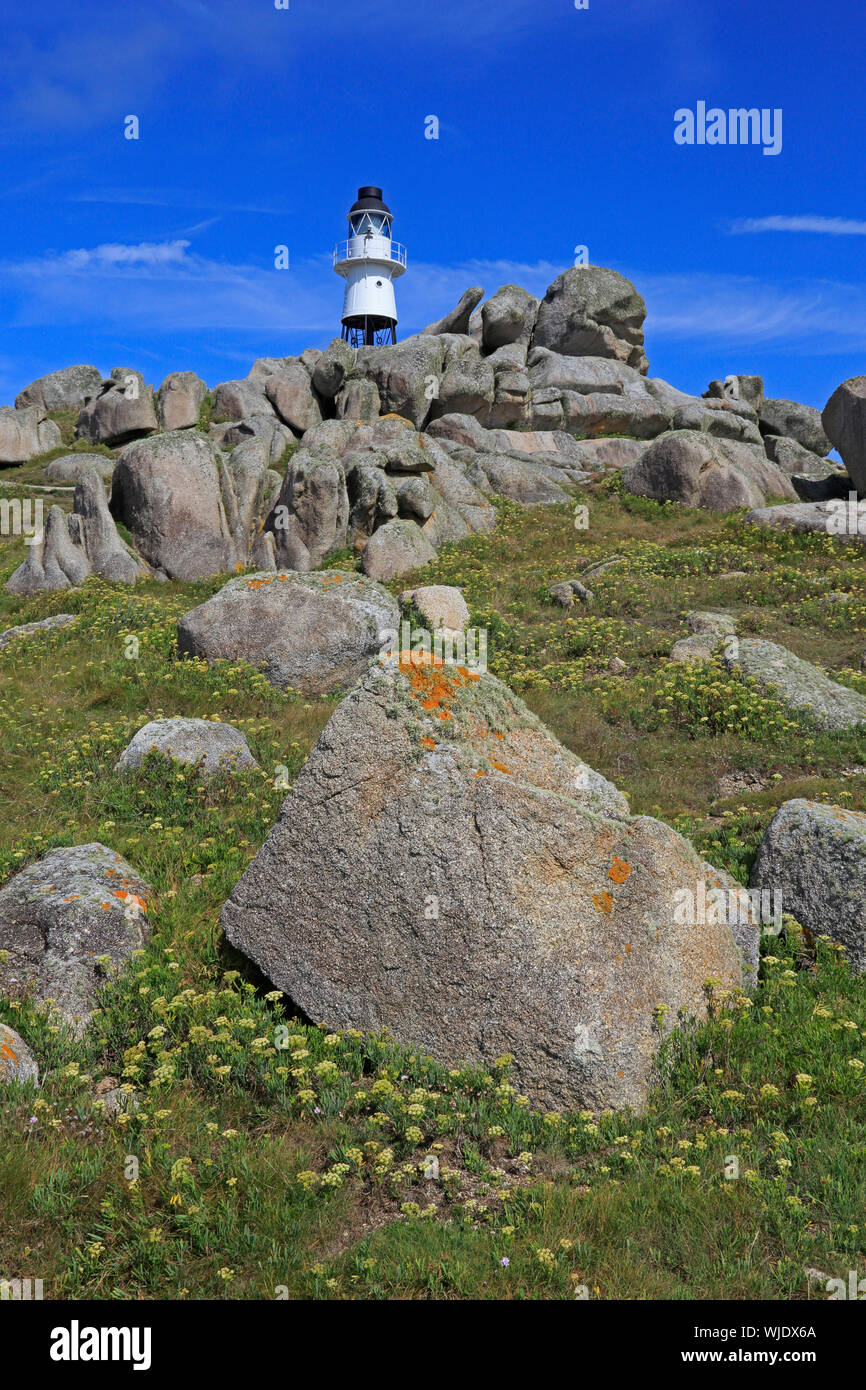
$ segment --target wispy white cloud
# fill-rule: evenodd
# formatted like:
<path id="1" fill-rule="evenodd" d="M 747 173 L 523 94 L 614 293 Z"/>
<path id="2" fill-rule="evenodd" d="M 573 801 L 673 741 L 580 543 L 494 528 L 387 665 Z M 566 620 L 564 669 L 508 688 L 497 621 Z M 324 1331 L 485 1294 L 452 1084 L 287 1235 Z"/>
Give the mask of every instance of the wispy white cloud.
<path id="1" fill-rule="evenodd" d="M 731 225 L 729 230 L 733 234 L 745 234 L 771 232 L 806 233 L 828 235 L 866 235 L 866 222 L 845 218 L 814 215 L 782 216 L 775 215 L 759 218 L 737 219 Z"/>
<path id="2" fill-rule="evenodd" d="M 9 321 L 20 326 L 79 326 L 84 352 L 88 333 L 127 332 L 145 340 L 151 335 L 226 331 L 306 337 L 311 344 L 338 331 L 343 289 L 327 255 L 293 259 L 290 270 L 276 270 L 270 263 L 229 263 L 198 254 L 188 240 L 180 238 L 161 243 L 103 244 L 0 265 L 0 289 L 10 306 Z M 648 304 L 647 347 L 660 340 L 737 348 L 776 346 L 792 353 L 822 354 L 866 349 L 866 286 L 837 281 L 807 278 L 774 285 L 754 277 L 703 273 L 664 275 L 618 266 L 636 285 Z M 516 283 L 540 296 L 565 267 L 544 261 L 475 260 L 449 265 L 415 262 L 398 285 L 401 334 L 419 330 L 448 311 L 470 284 L 482 285 L 489 296 L 504 283 Z"/>

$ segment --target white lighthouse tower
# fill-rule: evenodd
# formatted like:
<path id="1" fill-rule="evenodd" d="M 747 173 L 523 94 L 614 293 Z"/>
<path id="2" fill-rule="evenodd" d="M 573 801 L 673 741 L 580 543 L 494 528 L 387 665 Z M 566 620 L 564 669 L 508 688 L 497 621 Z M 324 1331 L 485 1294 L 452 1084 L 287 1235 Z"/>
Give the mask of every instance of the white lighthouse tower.
<path id="1" fill-rule="evenodd" d="M 351 237 L 336 247 L 334 253 L 334 269 L 346 282 L 342 321 L 342 337 L 353 346 L 396 343 L 397 314 L 393 282 L 406 271 L 406 248 L 391 240 L 392 214 L 382 200 L 382 188 L 367 186 L 359 188 L 358 197 L 348 214 Z"/>

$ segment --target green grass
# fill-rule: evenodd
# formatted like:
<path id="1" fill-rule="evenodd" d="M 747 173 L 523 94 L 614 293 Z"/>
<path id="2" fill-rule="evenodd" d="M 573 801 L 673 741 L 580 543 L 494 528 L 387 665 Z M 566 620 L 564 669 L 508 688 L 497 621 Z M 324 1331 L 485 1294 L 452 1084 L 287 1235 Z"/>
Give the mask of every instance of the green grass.
<path id="1" fill-rule="evenodd" d="M 507 1058 L 491 1071 L 445 1070 L 384 1038 L 332 1032 L 302 1019 L 223 940 L 218 910 L 272 825 L 284 793 L 274 781 L 295 778 L 335 703 L 276 691 L 251 667 L 178 660 L 174 644 L 176 617 L 222 586 L 219 578 L 200 584 L 87 585 L 23 602 L 0 591 L 0 624 L 6 627 L 65 610 L 77 621 L 0 653 L 0 778 L 6 815 L 0 827 L 0 881 L 57 845 L 103 840 L 153 884 L 152 938 L 124 977 L 105 982 L 93 1027 L 76 1040 L 22 994 L 0 999 L 0 1017 L 22 1033 L 40 1060 L 41 1090 L 7 1090 L 0 1105 L 0 1275 L 43 1278 L 47 1296 L 70 1298 L 303 1298 L 574 1298 L 703 1299 L 808 1298 L 807 1266 L 839 1278 L 866 1265 L 864 1098 L 866 990 L 824 940 L 810 956 L 798 937 L 771 943 L 753 1002 L 714 997 L 708 1023 L 673 1035 L 647 1115 L 536 1115 L 509 1084 Z M 740 629 L 779 640 L 859 690 L 866 626 L 861 553 L 828 538 L 776 536 L 728 519 L 594 490 L 580 496 L 590 509 L 590 530 L 575 531 L 570 508 L 501 507 L 498 531 L 443 550 L 437 562 L 392 584 L 395 594 L 417 582 L 461 584 L 477 626 L 488 627 L 491 665 L 571 748 L 628 792 L 632 807 L 676 823 L 711 861 L 746 881 L 764 827 L 780 802 L 795 794 L 866 810 L 864 737 L 821 735 L 719 668 L 696 673 L 666 662 L 692 607 L 733 609 Z M 136 728 L 160 713 L 218 717 L 242 728 L 261 768 L 209 781 L 150 757 L 140 773 L 118 779 L 112 765 Z M 566 612 L 549 601 L 549 586 L 614 553 L 624 562 L 590 581 L 595 604 Z M 106 1116 L 93 1091 L 107 1077 L 136 1092 L 139 1109 Z M 0 584 L 24 555 L 22 542 L 0 540 Z M 719 779 L 754 768 L 761 784 L 724 796 Z M 613 655 L 627 662 L 625 676 L 608 672 Z M 439 1160 L 438 1180 L 423 1175 L 431 1156 Z"/>

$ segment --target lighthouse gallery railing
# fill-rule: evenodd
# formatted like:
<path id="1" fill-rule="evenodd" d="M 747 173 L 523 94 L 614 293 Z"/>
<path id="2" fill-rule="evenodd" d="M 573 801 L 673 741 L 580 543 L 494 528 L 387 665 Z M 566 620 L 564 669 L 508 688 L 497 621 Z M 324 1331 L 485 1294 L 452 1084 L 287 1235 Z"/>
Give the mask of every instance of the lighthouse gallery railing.
<path id="1" fill-rule="evenodd" d="M 355 238 L 336 245 L 333 255 L 333 265 L 347 260 L 368 258 L 376 260 L 392 260 L 405 268 L 407 264 L 407 250 L 402 244 L 379 237 L 369 239 L 369 250 L 357 250 L 361 238 Z M 387 244 L 390 249 L 388 253 L 382 249 Z"/>

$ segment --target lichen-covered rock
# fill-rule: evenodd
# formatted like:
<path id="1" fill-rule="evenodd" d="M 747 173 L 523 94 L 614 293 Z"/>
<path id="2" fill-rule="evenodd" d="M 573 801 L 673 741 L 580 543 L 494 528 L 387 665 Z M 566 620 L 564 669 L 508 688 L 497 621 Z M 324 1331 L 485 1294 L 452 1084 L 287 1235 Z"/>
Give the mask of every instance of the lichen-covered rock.
<path id="1" fill-rule="evenodd" d="M 154 406 L 153 388 L 147 384 L 141 373 L 129 368 L 113 368 L 108 379 L 104 380 L 98 393 L 86 401 L 79 413 L 76 428 L 76 436 L 92 443 L 103 443 L 111 446 L 120 445 L 152 433 L 158 429 L 158 421 Z"/>
<path id="2" fill-rule="evenodd" d="M 22 1084 L 31 1081 L 38 1085 L 38 1066 L 32 1053 L 18 1033 L 5 1024 L 0 1023 L 0 1085 L 12 1082 Z"/>
<path id="3" fill-rule="evenodd" d="M 270 836 L 222 909 L 226 937 L 314 1020 L 367 1031 L 388 1028 L 397 1041 L 446 1063 L 488 1066 L 504 1052 L 513 1055 L 517 1086 L 536 1104 L 551 1108 L 644 1106 L 660 1038 L 658 1007 L 667 1006 L 668 1028 L 679 1013 L 704 1015 L 704 983 L 711 976 L 734 988 L 744 980 L 739 953 L 729 926 L 683 922 L 676 910 L 676 889 L 695 893 L 707 874 L 695 851 L 667 825 L 646 817 L 631 818 L 618 790 L 561 745 L 510 690 L 491 676 L 432 661 L 398 663 L 396 657 L 374 667 L 337 708 L 286 801 Z"/>
<path id="4" fill-rule="evenodd" d="M 376 530 L 365 546 L 362 555 L 362 567 L 366 575 L 379 582 L 386 582 L 402 574 L 425 565 L 436 558 L 436 551 L 428 538 L 414 521 L 394 518 Z"/>
<path id="5" fill-rule="evenodd" d="M 176 430 L 128 445 L 120 455 L 115 468 L 110 506 L 114 517 L 128 528 L 138 551 L 154 569 L 173 579 L 192 581 L 228 572 L 248 563 L 263 515 L 269 486 L 266 451 L 240 445 L 227 462 L 218 454 L 210 440 L 200 431 Z"/>
<path id="6" fill-rule="evenodd" d="M 830 452 L 832 445 L 824 430 L 821 413 L 812 407 L 784 399 L 765 398 L 762 402 L 758 415 L 762 431 L 765 435 L 777 435 L 793 438 L 808 450 L 823 457 Z"/>
<path id="7" fill-rule="evenodd" d="M 839 732 L 866 724 L 866 697 L 832 680 L 816 666 L 798 657 L 786 648 L 763 639 L 742 638 L 726 652 L 724 659 L 727 667 L 755 680 L 765 689 L 771 691 L 789 710 L 826 731 Z"/>
<path id="8" fill-rule="evenodd" d="M 44 470 L 45 477 L 50 481 L 65 484 L 75 484 L 79 482 L 87 470 L 93 468 L 105 483 L 110 483 L 115 465 L 114 457 L 99 454 L 83 453 L 73 453 L 53 460 L 47 464 Z"/>
<path id="9" fill-rule="evenodd" d="M 380 653 L 389 633 L 399 627 L 399 607 L 391 595 L 378 585 L 351 572 L 328 570 L 305 575 L 294 572 L 263 572 L 233 579 L 209 600 L 184 615 L 178 622 L 178 646 L 181 654 L 202 657 L 209 661 L 242 660 L 263 668 L 268 680 L 277 687 L 291 687 L 313 696 L 349 687 Z"/>
<path id="10" fill-rule="evenodd" d="M 291 364 L 266 379 L 265 392 L 280 419 L 297 434 L 301 435 L 320 424 L 322 420 L 321 408 L 313 392 L 310 376 L 301 364 Z"/>
<path id="11" fill-rule="evenodd" d="M 241 731 L 226 723 L 195 718 L 174 717 L 154 720 L 143 726 L 123 751 L 115 767 L 116 773 L 139 768 L 149 753 L 157 752 L 167 759 L 186 764 L 200 765 L 201 772 L 206 776 L 241 768 L 257 767 L 245 737 Z"/>
<path id="12" fill-rule="evenodd" d="M 437 585 L 428 585 L 404 592 L 401 596 L 401 601 L 416 611 L 420 618 L 432 629 L 445 629 L 452 632 L 461 632 L 469 625 L 470 617 L 469 610 L 461 590 L 457 586 Z"/>
<path id="13" fill-rule="evenodd" d="M 750 523 L 798 533 L 820 533 L 832 535 L 838 540 L 853 543 L 866 544 L 866 503 L 852 509 L 846 500 L 806 501 L 754 509 L 744 519 Z"/>
<path id="14" fill-rule="evenodd" d="M 507 345 L 514 343 L 529 344 L 539 309 L 539 301 L 532 295 L 516 285 L 507 285 L 500 288 L 481 308 L 482 330 L 482 344 L 484 352 L 489 354 Z"/>
<path id="15" fill-rule="evenodd" d="M 166 377 L 156 393 L 156 407 L 160 428 L 167 431 L 196 427 L 198 423 L 202 404 L 207 394 L 207 384 L 193 372 L 173 372 Z"/>
<path id="16" fill-rule="evenodd" d="M 797 798 L 784 803 L 776 813 L 763 838 L 750 878 L 750 886 L 780 893 L 783 911 L 792 915 L 798 923 L 816 937 L 823 934 L 844 945 L 848 961 L 858 974 L 866 970 L 866 815 L 847 809 Z"/>
<path id="17" fill-rule="evenodd" d="M 15 875 L 0 891 L 0 952 L 6 953 L 0 968 L 0 990 L 8 993 L 13 977 L 19 986 L 32 984 L 37 1002 L 50 1001 L 79 1032 L 90 1018 L 96 988 L 108 969 L 121 967 L 149 934 L 146 913 L 150 887 L 121 856 L 98 842 L 56 849 Z"/>
<path id="18" fill-rule="evenodd" d="M 532 340 L 534 346 L 545 347 L 568 356 L 593 356 L 619 359 L 646 375 L 648 364 L 643 349 L 644 342 L 643 325 L 646 315 L 646 303 L 632 284 L 612 269 L 588 266 L 571 268 L 558 277 L 549 288 L 539 307 Z"/>
<path id="19" fill-rule="evenodd" d="M 622 471 L 623 487 L 627 491 L 659 501 L 676 501 L 689 506 L 724 511 L 746 506 L 754 508 L 763 506 L 769 495 L 795 499 L 796 493 L 787 475 L 768 459 L 760 447 L 740 441 L 716 438 L 699 431 L 669 431 L 652 442 L 637 462 Z"/>
<path id="20" fill-rule="evenodd" d="M 34 457 L 47 452 L 61 444 L 62 438 L 60 430 L 56 423 L 47 419 L 44 407 L 35 405 L 17 409 L 5 406 L 0 407 L 0 464 L 25 462 Z"/>
<path id="21" fill-rule="evenodd" d="M 47 411 L 78 408 L 87 400 L 99 393 L 102 385 L 102 374 L 95 366 L 81 364 L 58 370 L 39 378 L 23 389 L 15 399 L 15 409 L 22 409 L 28 406 L 38 406 Z"/>

